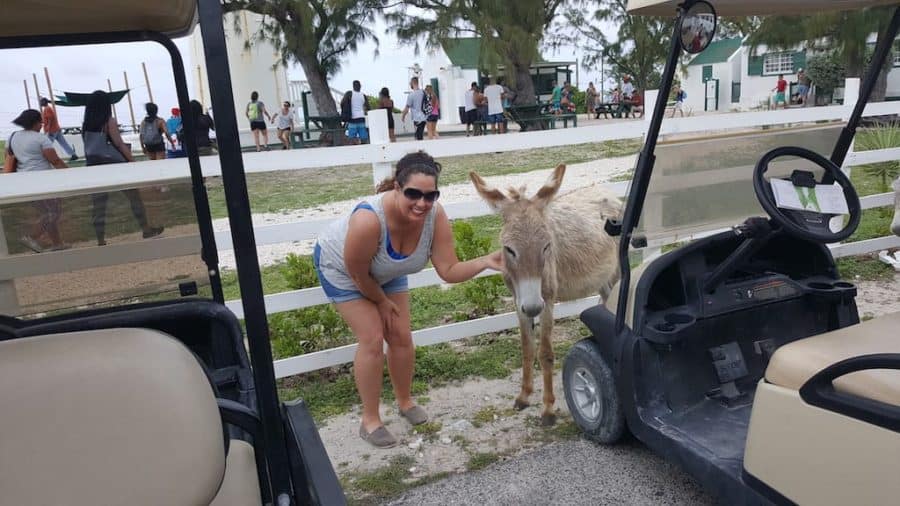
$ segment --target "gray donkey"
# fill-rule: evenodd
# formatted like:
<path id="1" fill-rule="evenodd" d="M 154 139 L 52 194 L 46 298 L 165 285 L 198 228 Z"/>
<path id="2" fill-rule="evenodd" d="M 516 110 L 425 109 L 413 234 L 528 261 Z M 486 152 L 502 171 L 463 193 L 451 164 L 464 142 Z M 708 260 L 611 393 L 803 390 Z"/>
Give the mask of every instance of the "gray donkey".
<path id="1" fill-rule="evenodd" d="M 565 165 L 560 164 L 553 172 L 546 184 L 531 198 L 525 197 L 525 187 L 503 191 L 488 186 L 475 172 L 470 172 L 470 177 L 482 198 L 501 215 L 503 223 L 499 239 L 504 250 L 506 270 L 504 281 L 514 296 L 520 327 L 523 353 L 523 375 L 520 393 L 513 406 L 520 410 L 528 406 L 533 387 L 534 341 L 534 318 L 540 315 L 540 362 L 543 375 L 543 409 L 541 421 L 544 426 L 555 424 L 553 384 L 553 355 L 551 335 L 554 324 L 553 307 L 555 302 L 575 299 L 599 293 L 605 300 L 619 276 L 616 240 L 603 231 L 607 217 L 619 217 L 622 207 L 620 200 L 604 189 L 596 186 L 579 189 L 555 199 L 565 172 Z"/>

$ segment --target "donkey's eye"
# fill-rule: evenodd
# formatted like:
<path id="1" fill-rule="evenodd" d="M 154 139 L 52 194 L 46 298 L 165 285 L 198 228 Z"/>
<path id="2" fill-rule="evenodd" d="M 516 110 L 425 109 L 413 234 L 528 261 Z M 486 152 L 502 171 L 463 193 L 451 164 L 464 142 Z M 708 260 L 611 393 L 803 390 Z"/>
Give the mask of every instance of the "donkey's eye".
<path id="1" fill-rule="evenodd" d="M 504 246 L 504 249 L 507 254 L 513 258 L 516 258 L 516 253 L 513 249 L 508 246 Z"/>
<path id="2" fill-rule="evenodd" d="M 547 254 L 549 252 L 551 245 L 551 243 L 547 243 L 544 247 L 543 250 L 543 254 Z"/>

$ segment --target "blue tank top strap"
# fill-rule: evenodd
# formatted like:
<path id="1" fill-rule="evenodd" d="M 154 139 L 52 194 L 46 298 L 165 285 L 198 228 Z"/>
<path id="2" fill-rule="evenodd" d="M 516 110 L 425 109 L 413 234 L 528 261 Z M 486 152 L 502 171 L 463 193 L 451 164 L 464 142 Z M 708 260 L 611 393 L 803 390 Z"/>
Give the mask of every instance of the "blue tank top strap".
<path id="1" fill-rule="evenodd" d="M 364 209 L 374 212 L 376 211 L 374 209 L 369 203 L 365 202 L 360 202 L 360 203 L 356 205 L 351 213 L 351 214 L 356 212 L 357 210 Z"/>
<path id="2" fill-rule="evenodd" d="M 389 230 L 386 230 L 386 250 L 389 256 L 393 259 L 398 260 L 402 260 L 408 258 L 408 256 L 398 252 L 393 249 L 390 239 Z"/>

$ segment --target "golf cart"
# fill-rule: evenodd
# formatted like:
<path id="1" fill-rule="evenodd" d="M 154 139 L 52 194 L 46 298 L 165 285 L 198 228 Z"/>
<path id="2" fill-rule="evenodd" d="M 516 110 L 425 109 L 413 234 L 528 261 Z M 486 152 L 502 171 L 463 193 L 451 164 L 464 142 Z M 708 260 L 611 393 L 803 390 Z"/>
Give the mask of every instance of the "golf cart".
<path id="1" fill-rule="evenodd" d="M 849 238 L 861 220 L 860 200 L 841 168 L 881 66 L 873 63 L 862 83 L 859 101 L 847 123 L 821 122 L 781 129 L 750 129 L 738 123 L 738 133 L 722 132 L 703 138 L 677 137 L 657 146 L 657 139 L 681 51 L 700 52 L 712 41 L 718 15 L 806 14 L 832 9 L 856 9 L 895 3 L 883 1 L 722 0 L 717 2 L 632 0 L 628 6 L 633 15 L 676 16 L 672 42 L 646 141 L 640 152 L 622 220 L 607 222 L 606 231 L 619 237 L 621 279 L 606 304 L 588 309 L 580 316 L 593 335 L 575 345 L 564 360 L 563 375 L 566 400 L 576 423 L 590 439 L 606 444 L 616 443 L 628 431 L 661 456 L 683 468 L 724 504 L 894 504 L 900 497 L 900 314 L 885 315 L 860 323 L 855 302 L 856 286 L 841 279 L 827 244 Z M 675 235 L 700 237 L 631 269 L 629 254 L 640 236 L 650 241 Z M 875 49 L 873 62 L 884 62 L 900 27 L 900 9 L 894 9 L 886 34 Z"/>
<path id="2" fill-rule="evenodd" d="M 199 24 L 216 117 L 221 173 L 243 305 L 244 328 L 225 303 L 207 189 L 194 136 L 195 117 L 184 114 L 188 159 L 159 161 L 140 166 L 115 164 L 59 171 L 26 172 L 0 175 L 0 201 L 6 228 L 33 203 L 61 197 L 71 248 L 38 253 L 21 252 L 0 233 L 0 465 L 0 504 L 126 504 L 159 505 L 345 504 L 345 498 L 310 413 L 302 401 L 282 404 L 278 399 L 263 295 L 231 86 L 220 0 L 162 0 L 148 3 L 101 0 L 4 0 L 0 5 L 0 49 L 78 46 L 85 51 L 77 66 L 90 66 L 90 57 L 105 58 L 104 52 L 88 45 L 130 42 L 155 42 L 170 55 L 180 110 L 191 111 L 183 60 L 171 38 L 187 35 Z M 167 228 L 159 238 L 159 227 L 148 228 L 148 219 Z M 131 218 L 132 212 L 144 229 L 143 237 Z M 195 296 L 208 290 L 209 299 Z"/>

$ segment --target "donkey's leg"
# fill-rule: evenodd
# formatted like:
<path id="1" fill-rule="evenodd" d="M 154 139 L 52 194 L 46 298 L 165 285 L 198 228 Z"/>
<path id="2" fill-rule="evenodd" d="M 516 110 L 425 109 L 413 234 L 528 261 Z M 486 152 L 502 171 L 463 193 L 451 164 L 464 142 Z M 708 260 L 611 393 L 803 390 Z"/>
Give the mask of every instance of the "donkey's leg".
<path id="1" fill-rule="evenodd" d="M 553 387 L 554 363 L 554 356 L 552 344 L 552 333 L 554 325 L 553 310 L 553 303 L 548 300 L 541 314 L 540 323 L 540 341 L 539 356 L 543 377 L 543 402 L 544 408 L 541 417 L 541 424 L 545 426 L 555 425 L 556 417 L 554 408 L 555 398 Z"/>
<path id="2" fill-rule="evenodd" d="M 517 312 L 519 320 L 522 349 L 523 365 L 522 380 L 520 393 L 514 403 L 514 409 L 521 410 L 529 406 L 529 397 L 533 390 L 533 374 L 534 354 L 535 350 L 533 332 L 534 319 L 526 316 L 522 312 Z"/>

